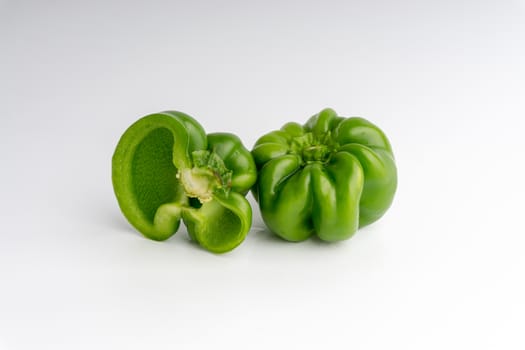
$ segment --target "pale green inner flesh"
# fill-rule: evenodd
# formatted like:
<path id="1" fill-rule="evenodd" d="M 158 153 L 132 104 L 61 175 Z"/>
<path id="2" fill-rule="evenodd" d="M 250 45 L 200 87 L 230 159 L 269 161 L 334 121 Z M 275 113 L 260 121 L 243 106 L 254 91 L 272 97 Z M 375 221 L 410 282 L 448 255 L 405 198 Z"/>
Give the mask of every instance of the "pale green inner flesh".
<path id="1" fill-rule="evenodd" d="M 156 211 L 160 205 L 173 201 L 180 196 L 181 187 L 179 182 L 176 177 L 177 169 L 173 164 L 172 159 L 172 153 L 174 142 L 172 133 L 167 128 L 159 128 L 154 130 L 143 139 L 136 149 L 133 156 L 131 173 L 132 179 L 132 184 L 136 198 L 136 202 L 148 220 L 153 221 Z"/>
<path id="2" fill-rule="evenodd" d="M 188 197 L 198 199 L 200 203 L 203 203 L 211 201 L 213 196 L 213 191 L 217 185 L 217 180 L 214 178 L 212 172 L 208 170 L 197 168 L 190 169 L 181 169 L 177 175 L 177 177 L 181 182 Z"/>
<path id="3" fill-rule="evenodd" d="M 212 230 L 208 230 L 206 238 L 207 238 L 207 245 L 212 246 L 220 246 L 228 242 L 234 242 L 238 241 L 239 231 L 241 224 L 239 217 L 229 210 L 225 210 L 217 222 L 217 224 L 220 228 L 217 230 L 222 234 L 217 234 Z"/>
<path id="4" fill-rule="evenodd" d="M 237 241 L 241 224 L 239 217 L 233 212 L 216 203 L 204 204 L 200 210 L 199 215 L 204 224 L 201 228 L 200 239 L 205 241 L 207 246 L 216 247 L 221 246 L 227 242 L 233 242 Z M 207 222 L 206 218 L 213 218 L 213 225 L 207 225 L 206 222 Z"/>

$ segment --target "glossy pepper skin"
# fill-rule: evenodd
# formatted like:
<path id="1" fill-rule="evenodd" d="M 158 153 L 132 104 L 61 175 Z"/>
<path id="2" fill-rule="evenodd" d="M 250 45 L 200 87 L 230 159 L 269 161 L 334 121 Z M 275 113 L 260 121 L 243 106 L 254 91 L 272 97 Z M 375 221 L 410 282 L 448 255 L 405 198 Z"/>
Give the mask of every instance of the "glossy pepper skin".
<path id="1" fill-rule="evenodd" d="M 257 174 L 252 156 L 235 135 L 226 133 L 206 134 L 201 125 L 193 118 L 183 113 L 175 111 L 168 111 L 146 116 L 131 125 L 121 137 L 112 159 L 112 178 L 114 190 L 121 210 L 130 223 L 147 238 L 160 241 L 168 239 L 178 230 L 182 218 L 185 224 L 190 237 L 210 252 L 221 253 L 230 251 L 243 241 L 251 226 L 252 212 L 245 195 L 255 183 Z"/>
<path id="2" fill-rule="evenodd" d="M 263 220 L 272 232 L 289 241 L 302 241 L 315 234 L 321 239 L 327 241 L 338 241 L 350 238 L 358 228 L 369 224 L 379 219 L 391 205 L 397 186 L 397 172 L 391 146 L 386 136 L 377 126 L 362 118 L 356 117 L 346 118 L 338 116 L 333 109 L 325 109 L 313 116 L 303 125 L 296 123 L 285 124 L 280 130 L 273 131 L 259 138 L 252 151 L 259 173 L 257 182 L 253 189 L 254 195 L 259 204 Z"/>

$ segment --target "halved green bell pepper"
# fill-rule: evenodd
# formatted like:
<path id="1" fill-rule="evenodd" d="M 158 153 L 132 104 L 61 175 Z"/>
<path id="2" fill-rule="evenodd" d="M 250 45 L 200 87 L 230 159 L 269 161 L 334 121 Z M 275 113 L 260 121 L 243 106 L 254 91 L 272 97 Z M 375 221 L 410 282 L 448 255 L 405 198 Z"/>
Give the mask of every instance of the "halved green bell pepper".
<path id="1" fill-rule="evenodd" d="M 182 218 L 191 237 L 207 250 L 217 253 L 230 251 L 241 243 L 250 229 L 252 217 L 251 207 L 244 196 L 255 183 L 257 174 L 252 156 L 235 135 L 227 133 L 214 133 L 206 135 L 202 127 L 195 119 L 181 112 L 168 111 L 146 116 L 131 125 L 122 136 L 116 148 L 112 161 L 112 178 L 114 190 L 121 210 L 130 223 L 147 238 L 160 241 L 171 237 L 178 229 Z"/>
<path id="2" fill-rule="evenodd" d="M 358 228 L 369 224 L 379 219 L 391 205 L 397 186 L 397 172 L 391 146 L 385 134 L 376 126 L 365 119 L 356 117 L 349 118 L 339 117 L 333 109 L 325 109 L 309 119 L 306 124 L 290 123 L 286 124 L 279 130 L 270 132 L 257 140 L 252 152 L 259 173 L 257 182 L 253 189 L 254 196 L 259 204 L 263 220 L 272 232 L 289 241 L 302 241 L 315 234 L 324 241 L 337 241 L 350 238 Z"/>

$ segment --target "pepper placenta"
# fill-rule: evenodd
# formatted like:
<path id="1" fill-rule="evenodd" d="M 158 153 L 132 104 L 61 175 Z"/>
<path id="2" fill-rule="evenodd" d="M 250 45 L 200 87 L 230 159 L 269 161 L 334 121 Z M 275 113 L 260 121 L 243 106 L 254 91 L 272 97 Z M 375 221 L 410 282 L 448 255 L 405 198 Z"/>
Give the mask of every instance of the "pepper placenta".
<path id="1" fill-rule="evenodd" d="M 207 135 L 202 127 L 195 119 L 181 112 L 168 111 L 146 116 L 131 125 L 121 137 L 112 159 L 112 178 L 114 190 L 121 210 L 130 223 L 147 238 L 160 241 L 168 239 L 179 229 L 181 218 L 186 226 L 189 236 L 207 250 L 217 253 L 229 252 L 243 241 L 251 226 L 252 214 L 251 207 L 245 196 L 256 180 L 257 174 L 253 158 L 237 136 L 227 133 L 213 133 Z"/>
<path id="2" fill-rule="evenodd" d="M 379 219 L 391 205 L 397 186 L 397 172 L 391 146 L 386 136 L 377 126 L 362 118 L 356 117 L 346 118 L 338 116 L 333 109 L 325 109 L 313 116 L 303 125 L 294 122 L 286 124 L 279 130 L 271 132 L 259 138 L 252 151 L 258 171 L 258 180 L 252 191 L 259 204 L 263 220 L 272 232 L 289 241 L 302 241 L 315 234 L 321 239 L 327 241 L 337 241 L 350 238 L 358 228 L 369 224 Z"/>

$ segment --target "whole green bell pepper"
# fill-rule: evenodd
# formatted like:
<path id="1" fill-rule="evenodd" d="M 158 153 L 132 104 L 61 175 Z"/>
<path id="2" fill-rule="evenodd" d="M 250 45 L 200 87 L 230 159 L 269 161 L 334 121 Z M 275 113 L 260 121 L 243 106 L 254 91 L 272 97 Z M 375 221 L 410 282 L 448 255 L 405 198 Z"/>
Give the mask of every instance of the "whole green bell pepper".
<path id="1" fill-rule="evenodd" d="M 350 238 L 358 228 L 369 224 L 379 219 L 391 205 L 397 186 L 397 172 L 391 146 L 385 134 L 376 126 L 365 119 L 356 117 L 349 118 L 339 117 L 333 109 L 325 109 L 312 117 L 302 126 L 296 123 L 285 124 L 280 130 L 270 132 L 258 139 L 252 152 L 259 173 L 257 182 L 253 189 L 254 195 L 259 204 L 263 220 L 272 232 L 289 241 L 298 241 L 305 240 L 313 234 L 326 241 L 337 241 Z"/>
<path id="2" fill-rule="evenodd" d="M 252 217 L 251 207 L 244 196 L 255 183 L 257 174 L 252 156 L 235 135 L 226 133 L 215 133 L 206 135 L 202 127 L 195 119 L 181 112 L 169 111 L 146 116 L 131 125 L 122 136 L 116 148 L 112 161 L 112 178 L 114 190 L 121 210 L 130 223 L 146 237 L 155 240 L 164 240 L 172 236 L 178 229 L 182 218 L 191 238 L 208 250 L 217 253 L 230 251 L 241 243 L 250 229 Z"/>

